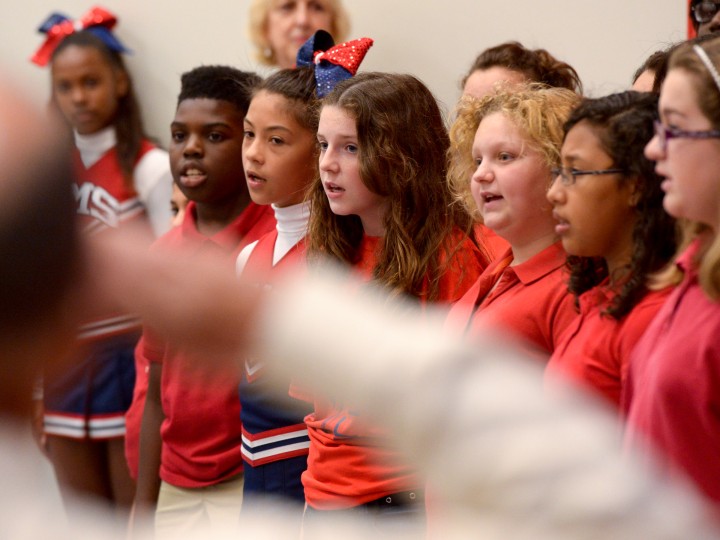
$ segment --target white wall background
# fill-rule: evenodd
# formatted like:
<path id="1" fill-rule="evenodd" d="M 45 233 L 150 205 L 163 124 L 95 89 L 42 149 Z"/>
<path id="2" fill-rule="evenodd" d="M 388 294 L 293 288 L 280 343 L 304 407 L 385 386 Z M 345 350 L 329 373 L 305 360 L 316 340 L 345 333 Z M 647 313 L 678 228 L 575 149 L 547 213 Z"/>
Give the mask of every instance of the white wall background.
<path id="1" fill-rule="evenodd" d="M 686 0 L 412 0 L 344 0 L 352 19 L 351 37 L 368 36 L 376 40 L 361 69 L 412 73 L 422 79 L 449 110 L 459 96 L 458 82 L 480 50 L 514 38 L 530 48 L 542 47 L 577 68 L 589 95 L 597 96 L 627 88 L 634 70 L 655 50 L 686 37 Z M 41 105 L 48 99 L 48 72 L 27 60 L 45 38 L 35 30 L 51 11 L 60 11 L 76 19 L 98 2 L 120 18 L 115 33 L 135 53 L 127 59 L 142 103 L 147 131 L 167 144 L 169 124 L 173 116 L 180 74 L 200 64 L 221 63 L 265 73 L 252 59 L 252 48 L 246 36 L 247 0 L 96 0 L 2 0 L 4 7 L 0 23 L 0 71 L 2 78 L 20 84 L 31 98 Z"/>

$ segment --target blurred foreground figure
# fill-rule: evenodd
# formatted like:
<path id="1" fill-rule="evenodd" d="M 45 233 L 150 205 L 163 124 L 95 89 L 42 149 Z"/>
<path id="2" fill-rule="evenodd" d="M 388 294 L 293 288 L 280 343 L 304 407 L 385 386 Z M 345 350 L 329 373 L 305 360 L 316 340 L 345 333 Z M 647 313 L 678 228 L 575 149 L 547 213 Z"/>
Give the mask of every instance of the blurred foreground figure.
<path id="1" fill-rule="evenodd" d="M 708 510 L 689 486 L 640 466 L 633 456 L 621 455 L 621 428 L 601 405 L 571 389 L 553 402 L 543 395 L 540 370 L 529 365 L 520 350 L 491 336 L 471 344 L 448 340 L 432 316 L 421 317 L 409 307 L 373 297 L 371 291 L 358 301 L 357 285 L 331 273 L 276 289 L 270 298 L 228 279 L 208 261 L 168 260 L 129 253 L 120 245 L 111 259 L 94 261 L 114 286 L 133 290 L 132 304 L 155 328 L 191 346 L 260 353 L 304 386 L 349 403 L 391 428 L 400 449 L 427 474 L 430 536 L 436 538 L 541 539 L 633 539 L 718 538 Z M 375 538 L 399 537 L 399 533 L 343 521 L 329 533 L 362 537 L 370 527 Z M 203 294 L 177 295 L 177 290 L 192 289 Z M 151 284 L 142 277 L 158 276 Z M 269 535 L 273 521 L 263 530 Z"/>
<path id="2" fill-rule="evenodd" d="M 63 361 L 73 347 L 81 297 L 79 291 L 82 274 L 81 250 L 75 227 L 75 205 L 71 189 L 72 175 L 69 144 L 55 135 L 64 132 L 46 118 L 42 118 L 7 87 L 0 87 L 0 167 L 3 172 L 0 182 L 0 307 L 0 537 L 9 539 L 114 538 L 104 530 L 98 537 L 99 515 L 87 508 L 87 524 L 70 532 L 55 486 L 30 433 L 32 414 L 32 388 L 41 369 L 49 359 Z"/>
<path id="3" fill-rule="evenodd" d="M 92 257 L 82 244 L 76 229 L 75 202 L 72 190 L 73 172 L 69 142 L 58 136 L 65 131 L 24 102 L 16 91 L 0 84 L 0 166 L 4 172 L 0 180 L 0 327 L 0 538 L 10 540 L 125 540 L 125 527 L 106 508 L 80 498 L 69 498 L 62 503 L 48 467 L 31 434 L 33 411 L 32 393 L 38 376 L 50 360 L 60 367 L 69 365 L 75 344 L 76 328 L 85 303 L 102 304 L 102 290 L 88 265 Z M 293 538 L 289 531 L 274 523 L 278 514 L 259 513 L 256 527 L 249 523 L 242 533 L 251 532 L 256 540 Z M 239 538 L 239 529 L 234 527 L 211 538 Z M 153 537 L 139 532 L 133 537 L 139 540 Z M 136 247 L 139 253 L 145 250 L 140 242 Z M 204 534 L 198 538 L 209 539 L 210 535 Z M 196 538 L 181 536 L 178 540 Z"/>
<path id="4" fill-rule="evenodd" d="M 422 320 L 370 298 L 350 303 L 343 300 L 344 284 L 325 277 L 285 292 L 264 309 L 267 325 L 259 327 L 259 342 L 265 354 L 333 398 L 339 396 L 391 426 L 399 446 L 427 473 L 429 524 L 432 538 L 551 539 L 679 539 L 690 531 L 693 538 L 715 538 L 719 532 L 710 525 L 710 513 L 690 487 L 640 466 L 634 456 L 622 455 L 620 426 L 602 404 L 572 388 L 552 401 L 541 390 L 541 369 L 514 346 L 490 334 L 471 344 L 450 342 L 439 333 L 437 321 Z"/>

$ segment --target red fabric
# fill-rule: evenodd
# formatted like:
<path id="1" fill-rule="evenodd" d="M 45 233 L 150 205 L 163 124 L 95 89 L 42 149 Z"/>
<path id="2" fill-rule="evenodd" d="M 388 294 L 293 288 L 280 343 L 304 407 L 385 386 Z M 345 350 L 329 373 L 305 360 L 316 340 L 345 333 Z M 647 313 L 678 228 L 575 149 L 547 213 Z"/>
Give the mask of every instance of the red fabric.
<path id="1" fill-rule="evenodd" d="M 408 466 L 388 442 L 389 437 L 385 430 L 369 424 L 346 404 L 329 402 L 319 398 L 315 398 L 315 411 L 305 418 L 311 442 L 307 470 L 302 477 L 307 503 L 317 509 L 353 507 L 395 492 L 417 489 L 422 484 L 415 470 Z M 486 263 L 484 257 L 467 238 L 460 244 L 461 248 L 454 254 L 446 272 L 440 282 L 440 295 L 438 302 L 449 303 L 460 297 L 479 275 Z M 356 270 L 368 280 L 371 276 L 381 239 L 365 237 L 361 247 L 362 259 L 356 266 Z M 459 234 L 448 243 L 457 246 Z"/>
<path id="2" fill-rule="evenodd" d="M 78 205 L 77 211 L 82 229 L 94 232 L 99 229 L 116 228 L 129 220 L 146 215 L 134 187 L 126 181 L 117 156 L 116 148 L 114 146 L 88 168 L 84 166 L 79 151 L 74 148 L 73 153 L 74 168 L 76 172 L 75 193 Z M 150 143 L 143 141 L 135 163 L 139 162 L 145 154 L 155 147 Z"/>
<path id="3" fill-rule="evenodd" d="M 283 396 L 279 379 L 272 386 L 261 380 L 265 372 L 263 360 L 256 358 L 246 358 L 243 363 L 245 367 L 244 379 L 240 388 L 240 395 L 242 410 L 243 434 L 247 440 L 256 444 L 252 447 L 246 444 L 243 450 L 243 458 L 248 465 L 256 467 L 269 463 L 308 454 L 307 430 L 303 418 L 310 409 L 308 402 L 312 402 L 312 398 L 292 398 L 291 383 L 289 379 Z M 267 290 L 280 278 L 287 275 L 301 276 L 307 271 L 306 258 L 306 243 L 304 238 L 297 243 L 274 265 L 273 261 L 278 232 L 274 230 L 262 237 L 253 248 L 242 271 L 243 278 L 252 280 L 258 286 Z M 278 434 L 288 437 L 283 441 L 277 440 Z M 269 448 L 263 444 L 272 444 L 272 450 L 268 452 Z M 264 453 L 266 457 L 255 457 Z"/>
<path id="4" fill-rule="evenodd" d="M 128 465 L 131 477 L 136 480 L 138 475 L 139 459 L 139 437 L 145 401 L 148 388 L 148 376 L 149 362 L 143 353 L 145 345 L 144 338 L 141 337 L 135 349 L 135 359 L 136 379 L 133 394 L 133 400 L 125 415 L 126 434 L 125 435 L 125 455 Z"/>
<path id="5" fill-rule="evenodd" d="M 443 252 L 440 260 L 442 265 L 447 265 L 447 269 L 443 274 L 439 283 L 439 297 L 437 302 L 451 304 L 461 298 L 489 265 L 491 261 L 486 253 L 476 247 L 470 239 L 464 238 L 460 233 L 456 233 L 451 240 L 451 245 L 460 247 L 455 253 L 450 253 L 451 258 L 448 263 L 447 255 Z"/>
<path id="6" fill-rule="evenodd" d="M 606 283 L 586 292 L 580 296 L 580 314 L 571 324 L 563 335 L 560 343 L 553 353 L 546 369 L 546 380 L 552 387 L 552 381 L 556 378 L 564 379 L 568 377 L 597 392 L 616 407 L 620 406 L 621 391 L 626 381 L 631 354 L 639 340 L 671 292 L 670 287 L 660 291 L 651 291 L 644 296 L 624 318 L 618 320 L 602 312 L 610 306 L 615 294 Z"/>
<path id="7" fill-rule="evenodd" d="M 686 13 L 688 14 L 687 19 L 687 38 L 692 39 L 696 37 L 696 32 L 693 23 L 692 19 L 692 15 L 690 15 L 690 7 L 693 0 L 687 0 L 687 8 Z"/>
<path id="8" fill-rule="evenodd" d="M 90 235 L 102 234 L 106 235 L 129 226 L 147 231 L 148 246 L 152 240 L 152 234 L 144 207 L 133 187 L 126 182 L 117 157 L 116 148 L 111 148 L 99 160 L 87 168 L 83 164 L 78 149 L 73 149 L 73 159 L 76 178 L 73 186 L 76 202 L 76 210 L 78 222 L 83 233 Z M 80 343 L 104 339 L 123 334 L 138 332 L 140 328 L 140 321 L 136 317 L 118 310 L 98 309 L 90 302 L 84 304 L 85 313 L 82 324 L 77 332 Z M 148 152 L 155 147 L 147 141 L 143 141 L 135 164 Z"/>
<path id="9" fill-rule="evenodd" d="M 448 255 L 445 250 L 441 252 L 440 262 L 446 269 L 438 282 L 438 302 L 445 303 L 453 303 L 462 297 L 489 264 L 488 255 L 480 249 L 468 238 L 460 232 L 456 232 L 448 244 L 457 247 L 456 251 L 450 253 L 451 258 L 448 263 Z M 382 249 L 381 238 L 364 236 L 359 249 L 360 261 L 353 267 L 361 279 L 370 280 L 377 261 L 376 257 L 379 249 Z M 427 300 L 422 294 L 420 300 Z M 425 284 L 427 288 L 427 279 Z"/>
<path id="10" fill-rule="evenodd" d="M 688 475 L 707 496 L 716 503 L 720 502 L 720 304 L 710 299 L 701 288 L 691 260 L 698 246 L 693 244 L 680 258 L 678 262 L 685 272 L 685 279 L 671 294 L 635 349 L 632 357 L 623 404 L 628 411 L 626 441 L 627 446 L 641 446 L 647 439 L 668 459 L 670 464 Z"/>
<path id="11" fill-rule="evenodd" d="M 497 327 L 537 347 L 548 354 L 554 350 L 562 334 L 576 316 L 572 297 L 567 291 L 564 272 L 565 254 L 559 242 L 545 249 L 527 261 L 512 267 L 512 253 L 510 249 L 488 266 L 476 282 L 451 309 L 445 325 L 449 332 L 456 334 L 465 332 L 471 336 L 486 331 L 488 327 Z"/>
<path id="12" fill-rule="evenodd" d="M 238 392 L 239 374 L 233 370 L 218 372 L 199 369 L 208 359 L 190 357 L 166 344 L 146 328 L 136 353 L 137 378 L 133 402 L 126 416 L 126 457 L 132 472 L 136 475 L 139 449 L 138 440 L 148 382 L 145 367 L 150 362 L 163 362 L 162 387 L 162 403 L 166 418 L 161 429 L 163 444 L 160 475 L 163 480 L 178 487 L 200 487 L 215 484 L 242 471 L 240 409 Z M 210 238 L 198 232 L 195 203 L 189 202 L 182 224 L 162 236 L 152 247 L 157 250 L 182 250 L 200 253 L 204 250 L 219 250 L 228 256 L 228 271 L 232 271 L 237 254 L 244 246 L 275 228 L 275 220 L 271 207 L 250 204 L 234 222 Z M 212 359 L 213 365 L 222 365 L 222 359 Z M 227 365 L 232 367 L 236 362 L 228 360 Z"/>
<path id="13" fill-rule="evenodd" d="M 279 232 L 275 229 L 259 238 L 242 271 L 243 276 L 247 276 L 251 279 L 255 278 L 267 285 L 277 279 L 285 273 L 290 271 L 294 274 L 304 270 L 306 262 L 306 243 L 304 238 L 296 244 L 273 266 L 273 262 L 275 246 Z"/>
<path id="14" fill-rule="evenodd" d="M 313 60 L 316 64 L 322 61 L 326 61 L 344 68 L 352 75 L 356 74 L 362 61 L 370 48 L 373 44 L 373 40 L 369 38 L 361 38 L 342 43 L 332 47 L 326 51 L 316 51 L 313 56 Z"/>

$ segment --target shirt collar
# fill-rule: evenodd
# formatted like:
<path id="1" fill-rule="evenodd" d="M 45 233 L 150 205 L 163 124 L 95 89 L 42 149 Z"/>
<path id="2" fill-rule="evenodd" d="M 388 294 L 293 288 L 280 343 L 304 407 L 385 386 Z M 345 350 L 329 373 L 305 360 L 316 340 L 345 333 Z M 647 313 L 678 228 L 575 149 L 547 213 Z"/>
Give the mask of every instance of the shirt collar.
<path id="1" fill-rule="evenodd" d="M 549 246 L 526 261 L 515 266 L 507 267 L 506 272 L 512 270 L 523 284 L 527 285 L 544 277 L 564 265 L 566 260 L 566 254 L 563 249 L 561 242 L 558 241 Z"/>
<path id="2" fill-rule="evenodd" d="M 697 263 L 695 259 L 697 254 L 701 247 L 701 238 L 695 238 L 681 254 L 677 257 L 676 264 L 685 275 L 691 275 L 696 273 L 697 269 Z"/>
<path id="3" fill-rule="evenodd" d="M 180 225 L 182 234 L 185 239 L 198 245 L 209 244 L 213 244 L 228 252 L 232 252 L 238 246 L 238 239 L 244 235 L 245 223 L 247 219 L 245 212 L 241 213 L 237 218 L 226 227 L 211 236 L 205 236 L 197 229 L 197 210 L 194 201 L 189 201 L 182 224 Z"/>
<path id="4" fill-rule="evenodd" d="M 280 208 L 275 205 L 271 205 L 276 219 L 276 227 L 279 234 L 298 234 L 304 236 L 306 233 L 310 210 L 310 202 L 306 201 L 298 204 L 286 207 Z"/>

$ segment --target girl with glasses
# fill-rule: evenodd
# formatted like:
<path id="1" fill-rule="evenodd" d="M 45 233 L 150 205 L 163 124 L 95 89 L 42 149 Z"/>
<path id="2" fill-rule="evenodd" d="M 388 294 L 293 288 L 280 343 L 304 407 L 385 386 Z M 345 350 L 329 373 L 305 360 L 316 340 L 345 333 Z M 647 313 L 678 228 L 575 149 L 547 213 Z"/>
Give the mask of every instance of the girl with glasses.
<path id="1" fill-rule="evenodd" d="M 561 152 L 562 168 L 548 192 L 548 199 L 554 208 L 553 214 L 557 222 L 555 229 L 568 255 L 567 263 L 570 273 L 568 289 L 574 296 L 579 315 L 568 328 L 548 364 L 545 377 L 550 386 L 566 376 L 597 392 L 619 407 L 622 387 L 632 350 L 667 297 L 670 288 L 648 291 L 649 274 L 660 270 L 670 259 L 675 249 L 674 220 L 663 210 L 661 180 L 654 171 L 654 163 L 643 156 L 643 149 L 653 135 L 653 120 L 657 114 L 657 97 L 653 93 L 625 92 L 597 99 L 586 99 L 571 115 L 565 126 L 565 136 Z"/>
<path id="2" fill-rule="evenodd" d="M 635 446 L 649 440 L 667 459 L 668 463 L 687 474 L 708 498 L 720 503 L 720 417 L 717 412 L 720 401 L 720 243 L 720 138 L 699 135 L 720 129 L 720 39 L 697 44 L 689 43 L 677 48 L 670 58 L 669 69 L 660 94 L 659 111 L 661 125 L 645 149 L 646 157 L 656 161 L 656 172 L 663 177 L 664 207 L 669 213 L 682 221 L 682 242 L 674 264 L 658 277 L 656 285 L 678 284 L 638 345 L 632 358 L 624 403 L 628 410 L 627 444 Z"/>

